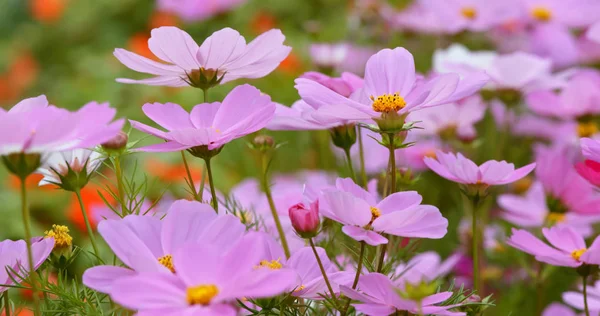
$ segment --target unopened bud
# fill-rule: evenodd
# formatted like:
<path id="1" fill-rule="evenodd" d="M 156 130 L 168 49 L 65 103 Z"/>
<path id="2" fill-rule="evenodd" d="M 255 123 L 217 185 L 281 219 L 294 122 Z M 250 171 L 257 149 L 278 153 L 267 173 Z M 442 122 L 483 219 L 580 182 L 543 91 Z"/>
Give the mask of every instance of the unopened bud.
<path id="1" fill-rule="evenodd" d="M 105 150 L 120 150 L 125 148 L 127 144 L 128 140 L 128 136 L 125 132 L 120 131 L 117 135 L 110 140 L 106 142 L 101 145 Z"/>
<path id="2" fill-rule="evenodd" d="M 269 149 L 273 147 L 274 145 L 274 140 L 271 136 L 265 135 L 259 135 L 254 138 L 253 143 L 256 148 L 261 149 Z"/>
<path id="3" fill-rule="evenodd" d="M 318 206 L 318 201 L 314 201 L 316 202 L 310 204 L 308 209 L 303 203 L 299 203 L 289 208 L 289 216 L 293 227 L 299 236 L 303 238 L 310 238 L 314 237 L 318 234 L 320 227 L 320 222 Z"/>
<path id="4" fill-rule="evenodd" d="M 357 139 L 356 126 L 353 124 L 346 124 L 348 125 L 343 125 L 332 128 L 329 130 L 331 135 L 332 141 L 336 147 L 346 150 L 348 150 L 355 144 Z"/>

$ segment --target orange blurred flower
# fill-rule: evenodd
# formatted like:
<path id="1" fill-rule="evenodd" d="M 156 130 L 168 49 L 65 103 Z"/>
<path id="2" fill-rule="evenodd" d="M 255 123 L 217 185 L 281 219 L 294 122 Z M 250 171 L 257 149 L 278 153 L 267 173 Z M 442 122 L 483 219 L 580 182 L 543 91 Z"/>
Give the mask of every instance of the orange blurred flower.
<path id="1" fill-rule="evenodd" d="M 260 11 L 254 15 L 250 23 L 250 27 L 253 32 L 257 34 L 260 34 L 270 30 L 276 27 L 276 20 L 275 16 L 265 11 Z"/>
<path id="2" fill-rule="evenodd" d="M 150 59 L 158 60 L 156 56 L 152 53 L 148 46 L 148 40 L 150 37 L 148 34 L 141 32 L 135 34 L 129 39 L 128 46 L 131 51 L 135 53 Z"/>
<path id="3" fill-rule="evenodd" d="M 28 301 L 32 301 L 33 299 L 33 291 L 30 289 L 20 289 L 21 296 L 26 300 Z M 53 284 L 57 284 L 57 277 L 55 274 L 51 273 L 49 274 L 48 275 L 48 283 Z M 38 295 L 41 300 L 43 297 L 43 293 L 39 291 Z M 22 285 L 26 287 L 30 287 L 31 286 L 27 283 L 25 281 Z M 41 288 L 41 285 L 38 285 L 38 289 Z M 51 293 L 50 297 L 54 297 L 53 293 L 52 295 Z"/>
<path id="4" fill-rule="evenodd" d="M 150 18 L 149 23 L 149 28 L 152 29 L 157 28 L 163 26 L 177 26 L 179 23 L 178 17 L 171 13 L 158 11 L 155 11 Z"/>
<path id="5" fill-rule="evenodd" d="M 285 73 L 292 75 L 297 75 L 301 73 L 302 71 L 302 65 L 300 60 L 297 55 L 293 52 L 290 52 L 290 53 L 287 58 L 282 61 L 278 69 L 279 69 Z"/>
<path id="6" fill-rule="evenodd" d="M 26 180 L 26 188 L 30 189 L 54 190 L 58 187 L 54 185 L 50 185 L 40 186 L 38 184 L 42 179 L 44 175 L 36 174 L 31 174 Z M 9 188 L 16 190 L 20 190 L 21 183 L 19 178 L 16 176 L 11 174 L 7 179 L 7 184 Z"/>
<path id="7" fill-rule="evenodd" d="M 31 310 L 21 307 L 17 307 L 17 309 L 10 315 L 19 316 L 33 316 L 34 314 Z M 0 314 L 0 316 L 4 316 L 6 315 L 4 310 L 4 308 Z"/>
<path id="8" fill-rule="evenodd" d="M 68 0 L 30 0 L 30 7 L 33 18 L 39 21 L 46 23 L 52 23 L 58 21 L 62 16 L 64 12 Z"/>
<path id="9" fill-rule="evenodd" d="M 169 183 L 184 182 L 187 175 L 184 164 L 183 163 L 171 164 L 161 161 L 157 159 L 149 159 L 146 163 L 146 169 L 151 175 L 155 176 L 161 180 L 161 181 Z M 201 179 L 202 171 L 200 168 L 192 166 L 188 160 L 188 163 L 192 176 L 194 183 L 198 183 Z"/>
<path id="10" fill-rule="evenodd" d="M 105 204 L 98 191 L 100 191 L 109 203 L 114 204 L 115 200 L 110 194 L 105 191 L 104 184 L 88 183 L 81 191 L 81 195 L 84 206 L 91 225 L 95 227 L 97 223 L 93 215 L 92 209 L 98 206 L 103 207 Z M 83 215 L 77 198 L 73 193 L 68 207 L 67 216 L 70 221 L 83 233 L 87 233 L 87 231 Z"/>
<path id="11" fill-rule="evenodd" d="M 32 54 L 28 51 L 21 51 L 9 66 L 5 73 L 0 74 L 0 101 L 10 101 L 15 100 L 28 88 L 36 81 L 39 73 L 39 67 L 38 63 Z"/>

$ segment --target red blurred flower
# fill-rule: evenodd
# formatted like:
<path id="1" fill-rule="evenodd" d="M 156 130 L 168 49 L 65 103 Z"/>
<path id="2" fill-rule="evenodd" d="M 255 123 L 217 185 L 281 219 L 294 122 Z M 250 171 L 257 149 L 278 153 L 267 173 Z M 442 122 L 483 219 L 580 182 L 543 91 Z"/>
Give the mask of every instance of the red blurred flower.
<path id="1" fill-rule="evenodd" d="M 300 60 L 296 54 L 292 51 L 293 52 L 290 52 L 287 58 L 282 61 L 278 69 L 288 74 L 293 75 L 297 75 L 301 73 L 302 71 L 302 65 Z"/>
<path id="2" fill-rule="evenodd" d="M 575 168 L 579 174 L 589 182 L 594 185 L 600 187 L 600 163 L 592 160 L 585 160 L 584 162 L 580 162 L 575 165 Z"/>
<path id="3" fill-rule="evenodd" d="M 104 206 L 105 203 L 98 192 L 99 191 L 103 192 L 103 195 L 109 203 L 114 204 L 115 201 L 110 194 L 106 193 L 103 185 L 92 183 L 88 183 L 81 191 L 81 195 L 84 206 L 91 225 L 95 227 L 97 223 L 92 213 L 92 209 L 97 206 Z M 87 231 L 83 215 L 77 197 L 73 194 L 68 208 L 67 215 L 68 219 L 83 233 L 87 233 Z"/>
<path id="4" fill-rule="evenodd" d="M 167 12 L 155 11 L 150 18 L 149 23 L 149 28 L 152 29 L 157 28 L 163 26 L 177 26 L 179 25 L 179 21 L 176 15 Z"/>
<path id="5" fill-rule="evenodd" d="M 17 56 L 4 73 L 0 74 L 0 101 L 11 101 L 19 98 L 27 88 L 29 88 L 37 79 L 39 71 L 39 67 L 38 63 L 32 54 L 28 51 L 19 51 Z"/>
<path id="6" fill-rule="evenodd" d="M 268 12 L 264 11 L 260 11 L 255 14 L 250 22 L 250 27 L 252 31 L 256 34 L 261 34 L 270 30 L 276 27 L 277 22 L 275 16 Z"/>
<path id="7" fill-rule="evenodd" d="M 52 23 L 58 21 L 62 16 L 66 7 L 68 0 L 30 0 L 30 8 L 33 18 L 39 21 L 46 23 Z"/>
<path id="8" fill-rule="evenodd" d="M 170 183 L 184 182 L 187 177 L 187 173 L 183 164 L 184 163 L 171 164 L 155 159 L 149 159 L 146 163 L 146 168 L 147 172 L 163 181 L 163 182 Z M 202 169 L 190 165 L 189 167 L 194 183 L 198 183 L 201 179 L 202 173 Z"/>

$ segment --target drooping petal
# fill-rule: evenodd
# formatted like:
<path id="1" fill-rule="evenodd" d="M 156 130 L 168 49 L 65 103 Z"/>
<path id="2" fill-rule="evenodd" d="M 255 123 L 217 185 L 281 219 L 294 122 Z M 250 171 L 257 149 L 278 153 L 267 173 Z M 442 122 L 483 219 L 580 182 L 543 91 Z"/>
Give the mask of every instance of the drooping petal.
<path id="1" fill-rule="evenodd" d="M 199 69 L 201 66 L 196 58 L 199 48 L 196 43 L 188 33 L 176 27 L 170 26 L 163 26 L 152 30 L 150 39 L 148 41 L 148 46 L 154 55 L 163 60 L 172 64 L 173 64 L 186 71 L 190 71 L 194 69 Z"/>
<path id="2" fill-rule="evenodd" d="M 90 288 L 103 293 L 110 293 L 114 283 L 120 279 L 133 276 L 137 274 L 136 272 L 130 269 L 114 266 L 103 265 L 90 268 L 85 271 L 82 277 L 83 284 Z"/>
<path id="3" fill-rule="evenodd" d="M 368 230 L 357 226 L 347 225 L 342 227 L 342 231 L 347 235 L 352 238 L 358 241 L 363 241 L 368 244 L 372 246 L 377 246 L 381 244 L 388 244 L 388 239 L 377 233 L 373 231 Z"/>

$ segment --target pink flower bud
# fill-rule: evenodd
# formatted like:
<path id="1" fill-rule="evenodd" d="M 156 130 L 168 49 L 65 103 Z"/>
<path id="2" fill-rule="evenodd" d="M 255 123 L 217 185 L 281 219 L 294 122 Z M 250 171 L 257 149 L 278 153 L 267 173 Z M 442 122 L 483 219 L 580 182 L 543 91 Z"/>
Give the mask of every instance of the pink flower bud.
<path id="1" fill-rule="evenodd" d="M 600 187 L 600 163 L 592 160 L 585 160 L 584 162 L 580 162 L 575 165 L 575 168 L 580 175 L 593 185 Z"/>
<path id="2" fill-rule="evenodd" d="M 303 203 L 299 203 L 289 208 L 289 216 L 293 227 L 299 236 L 303 238 L 310 238 L 314 237 L 318 234 L 320 227 L 320 223 L 318 201 L 314 201 L 316 202 L 310 204 L 310 208 L 306 208 L 306 207 Z"/>

